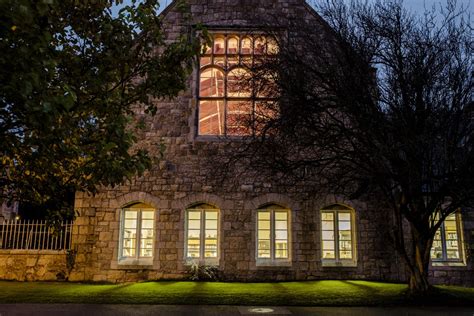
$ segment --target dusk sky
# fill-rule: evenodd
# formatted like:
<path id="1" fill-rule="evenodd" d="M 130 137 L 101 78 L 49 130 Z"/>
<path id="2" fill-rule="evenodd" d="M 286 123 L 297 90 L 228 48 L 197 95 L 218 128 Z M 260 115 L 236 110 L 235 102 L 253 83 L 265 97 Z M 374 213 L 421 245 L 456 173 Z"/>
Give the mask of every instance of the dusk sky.
<path id="1" fill-rule="evenodd" d="M 443 5 L 446 3 L 446 0 L 442 1 L 436 0 L 405 0 L 405 4 L 407 8 L 411 9 L 417 12 L 423 12 L 425 5 L 427 8 L 431 8 L 434 4 L 438 4 L 438 6 L 441 2 Z M 470 4 L 470 0 L 458 0 L 459 5 L 463 5 L 465 8 L 469 7 L 469 11 L 474 14 L 474 5 Z M 165 8 L 168 5 L 173 1 L 171 0 L 159 0 L 162 5 L 161 9 Z M 124 3 L 128 3 L 131 1 L 129 0 L 124 0 Z M 313 1 L 314 0 L 310 0 L 307 2 L 312 3 Z"/>

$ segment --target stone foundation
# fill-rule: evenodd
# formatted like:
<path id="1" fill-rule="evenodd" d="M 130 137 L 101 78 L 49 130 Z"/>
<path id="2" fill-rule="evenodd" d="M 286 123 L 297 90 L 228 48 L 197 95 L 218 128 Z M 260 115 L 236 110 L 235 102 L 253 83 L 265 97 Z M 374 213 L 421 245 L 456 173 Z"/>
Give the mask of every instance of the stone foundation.
<path id="1" fill-rule="evenodd" d="M 30 281 L 54 281 L 63 280 L 66 275 L 66 251 L 54 251 L 22 250 L 0 250 L 0 279 L 3 280 Z"/>

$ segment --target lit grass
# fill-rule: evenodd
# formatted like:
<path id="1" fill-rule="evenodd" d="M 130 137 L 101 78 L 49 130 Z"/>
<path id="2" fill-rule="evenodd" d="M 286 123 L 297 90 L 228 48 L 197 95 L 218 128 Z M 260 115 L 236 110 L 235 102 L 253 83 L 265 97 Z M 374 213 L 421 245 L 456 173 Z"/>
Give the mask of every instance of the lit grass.
<path id="1" fill-rule="evenodd" d="M 402 284 L 397 284 L 361 281 L 321 281 L 266 283 L 232 283 L 210 282 L 152 282 L 112 285 L 46 282 L 25 283 L 0 281 L 0 303 L 78 303 L 101 304 L 190 304 L 233 305 L 341 306 L 365 306 L 414 304 L 405 295 L 407 287 Z M 439 287 L 439 293 L 435 297 L 442 296 L 442 301 L 437 298 L 422 303 L 445 305 L 474 305 L 474 289 L 457 287 Z"/>

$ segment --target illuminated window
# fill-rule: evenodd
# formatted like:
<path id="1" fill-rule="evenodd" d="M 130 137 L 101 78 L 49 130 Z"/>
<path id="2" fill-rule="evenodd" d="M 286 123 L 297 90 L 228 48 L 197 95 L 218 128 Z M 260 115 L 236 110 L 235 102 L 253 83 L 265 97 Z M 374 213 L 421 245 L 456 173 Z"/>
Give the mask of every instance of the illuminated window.
<path id="1" fill-rule="evenodd" d="M 208 205 L 201 205 L 197 207 L 186 210 L 186 258 L 191 259 L 198 259 L 202 260 L 211 259 L 218 259 L 218 232 L 219 226 L 218 219 L 219 217 L 218 210 Z"/>
<path id="2" fill-rule="evenodd" d="M 436 233 L 434 239 L 431 251 L 431 257 L 433 261 L 448 261 L 463 262 L 462 243 L 461 215 L 459 212 L 450 215 L 446 218 Z"/>
<path id="3" fill-rule="evenodd" d="M 276 40 L 270 40 L 262 36 L 255 36 L 236 34 L 214 34 L 212 46 L 204 48 L 200 60 L 199 83 L 199 116 L 198 135 L 227 136 L 242 136 L 255 134 L 255 116 L 256 106 L 265 102 L 275 101 L 272 77 L 267 77 L 263 80 L 252 78 L 251 69 L 258 58 L 266 58 L 277 53 Z M 261 122 L 262 115 L 259 116 Z"/>
<path id="4" fill-rule="evenodd" d="M 352 262 L 355 261 L 354 222 L 354 217 L 353 210 L 344 206 L 336 204 L 323 209 L 321 212 L 321 225 L 322 257 L 323 261 L 328 261 L 341 262 L 348 261 Z"/>
<path id="5" fill-rule="evenodd" d="M 120 255 L 121 259 L 132 259 L 149 258 L 153 257 L 154 243 L 154 228 L 155 210 L 143 204 L 136 204 L 122 210 L 121 232 L 120 245 Z"/>
<path id="6" fill-rule="evenodd" d="M 272 206 L 265 209 L 257 210 L 257 259 L 268 259 L 270 260 L 289 259 L 289 211 L 278 207 L 272 207 Z"/>

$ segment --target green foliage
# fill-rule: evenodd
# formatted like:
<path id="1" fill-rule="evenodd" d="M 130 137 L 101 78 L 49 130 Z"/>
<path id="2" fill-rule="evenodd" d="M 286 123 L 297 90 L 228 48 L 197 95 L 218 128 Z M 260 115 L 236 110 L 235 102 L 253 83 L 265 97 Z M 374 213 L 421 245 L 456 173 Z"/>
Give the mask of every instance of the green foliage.
<path id="1" fill-rule="evenodd" d="M 157 14 L 158 0 L 150 0 L 123 7 L 115 17 L 110 8 L 122 1 L 106 0 L 85 1 L 69 0 L 0 0 L 0 83 L 0 191 L 4 194 L 3 198 L 17 199 L 38 203 L 52 203 L 57 210 L 64 207 L 59 196 L 65 196 L 65 192 L 80 190 L 96 193 L 98 186 L 116 185 L 150 167 L 152 159 L 145 150 L 132 148 L 137 141 L 134 130 L 133 109 L 137 105 L 143 106 L 147 113 L 156 114 L 156 107 L 149 100 L 174 97 L 182 90 L 192 67 L 194 57 L 199 50 L 199 41 L 183 35 L 174 44 L 165 44 L 160 18 Z"/>
<path id="2" fill-rule="evenodd" d="M 192 281 L 217 281 L 218 279 L 218 267 L 214 265 L 210 265 L 202 264 L 198 262 L 194 261 L 191 261 L 189 267 L 189 271 L 190 275 L 189 279 Z"/>

